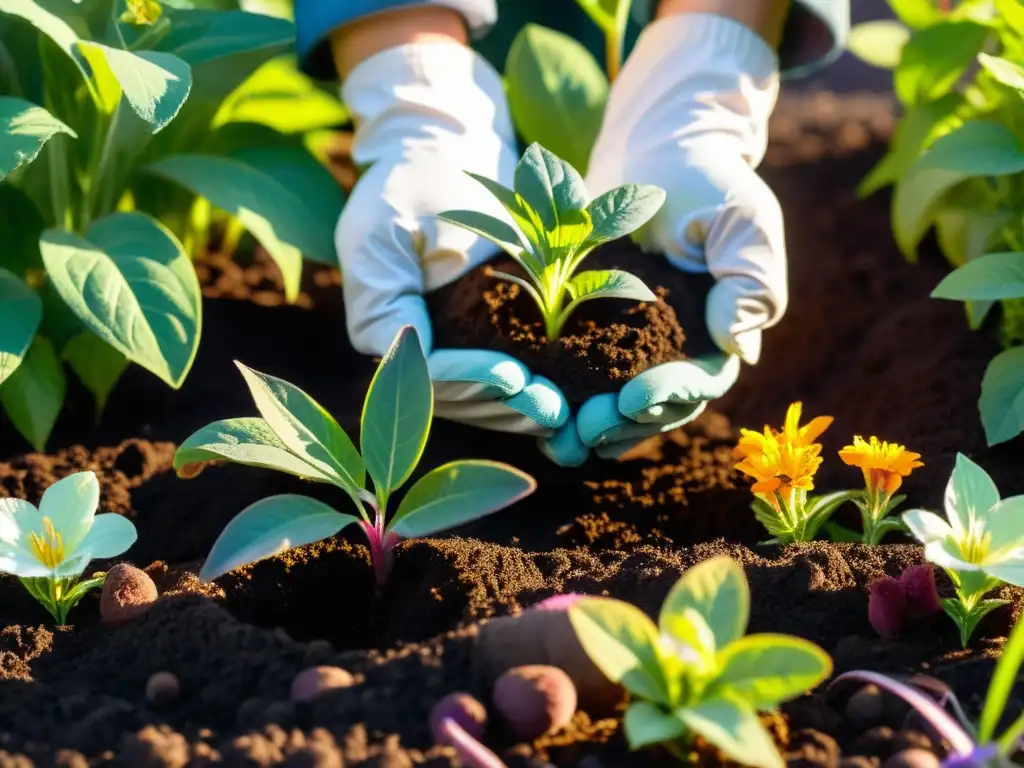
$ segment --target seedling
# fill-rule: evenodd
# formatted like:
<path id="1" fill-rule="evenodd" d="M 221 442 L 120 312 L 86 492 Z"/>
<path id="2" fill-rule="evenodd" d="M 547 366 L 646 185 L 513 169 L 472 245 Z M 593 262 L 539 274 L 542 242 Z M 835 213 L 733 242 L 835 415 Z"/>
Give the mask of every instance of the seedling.
<path id="1" fill-rule="evenodd" d="M 878 544 L 889 531 L 906 531 L 905 526 L 899 518 L 891 517 L 892 513 L 905 499 L 905 495 L 895 495 L 905 478 L 914 470 L 923 466 L 920 454 L 908 451 L 903 445 L 881 441 L 874 435 L 866 441 L 860 436 L 855 436 L 853 443 L 839 451 L 839 456 L 845 464 L 861 468 L 865 483 L 864 497 L 851 500 L 861 512 L 863 532 L 863 543 L 870 545 Z"/>
<path id="2" fill-rule="evenodd" d="M 576 273 L 584 259 L 599 245 L 633 233 L 653 217 L 665 200 L 665 191 L 650 185 L 625 185 L 612 190 L 591 201 L 582 178 L 572 166 L 534 142 L 515 168 L 514 191 L 477 174 L 469 174 L 489 191 L 507 211 L 518 230 L 499 218 L 478 211 L 454 210 L 439 214 L 440 218 L 489 239 L 510 255 L 525 271 L 526 279 L 498 271 L 492 273 L 518 285 L 531 296 L 540 309 L 548 342 L 557 340 L 567 319 L 582 302 L 598 298 L 618 298 L 636 301 L 656 301 L 656 296 L 639 278 L 620 270 L 595 270 Z"/>
<path id="3" fill-rule="evenodd" d="M 319 500 L 288 493 L 267 498 L 250 505 L 228 524 L 215 543 L 199 577 L 207 582 L 229 571 L 290 549 L 331 537 L 352 523 L 358 523 L 366 534 L 378 585 L 385 583 L 391 568 L 394 547 L 401 539 L 428 536 L 495 512 L 532 493 L 536 486 L 532 477 L 506 464 L 480 460 L 457 460 L 428 472 L 410 487 L 389 521 L 385 514 L 392 494 L 407 482 L 420 460 L 428 438 L 433 412 L 433 393 L 426 362 L 416 331 L 408 326 L 400 331 L 373 377 L 363 405 L 359 452 L 334 418 L 310 396 L 292 384 L 238 364 L 262 418 L 245 417 L 213 422 L 189 437 L 177 450 L 173 464 L 180 477 L 193 477 L 209 462 L 226 461 L 281 471 L 318 482 L 333 484 L 346 493 L 358 509 L 358 516 L 340 513 Z M 367 473 L 372 481 L 373 491 L 367 490 Z"/>
<path id="4" fill-rule="evenodd" d="M 758 714 L 813 688 L 831 673 L 831 659 L 821 648 L 800 638 L 777 634 L 744 635 L 749 618 L 750 592 L 741 566 L 723 555 L 704 562 L 687 571 L 670 592 L 662 606 L 657 627 L 645 613 L 630 604 L 610 598 L 584 597 L 568 608 L 570 619 L 587 654 L 611 681 L 621 684 L 634 697 L 625 714 L 625 734 L 633 750 L 660 743 L 681 758 L 690 742 L 697 734 L 738 763 L 766 768 L 782 768 L 783 760 Z"/>

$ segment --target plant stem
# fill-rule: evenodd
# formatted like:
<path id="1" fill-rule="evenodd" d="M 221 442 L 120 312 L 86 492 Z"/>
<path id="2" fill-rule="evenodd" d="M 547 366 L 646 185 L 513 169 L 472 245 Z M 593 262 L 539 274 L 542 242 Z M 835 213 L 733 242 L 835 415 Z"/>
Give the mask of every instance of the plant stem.
<path id="1" fill-rule="evenodd" d="M 458 757 L 466 768 L 506 768 L 505 764 L 492 752 L 485 747 L 468 733 L 452 718 L 444 718 L 439 725 L 448 745 L 455 749 Z"/>

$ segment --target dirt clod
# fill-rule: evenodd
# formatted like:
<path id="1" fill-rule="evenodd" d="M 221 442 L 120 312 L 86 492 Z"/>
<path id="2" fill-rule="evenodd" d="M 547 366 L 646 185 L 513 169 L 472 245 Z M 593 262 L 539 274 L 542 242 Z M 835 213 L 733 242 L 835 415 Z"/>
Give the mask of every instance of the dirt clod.
<path id="1" fill-rule="evenodd" d="M 121 626 L 137 619 L 146 614 L 158 598 L 157 588 L 151 577 L 143 571 L 128 564 L 120 563 L 109 569 L 103 585 L 100 600 L 100 609 L 103 622 L 110 626 Z"/>
<path id="2" fill-rule="evenodd" d="M 291 697 L 294 702 L 306 703 L 330 691 L 348 687 L 354 684 L 355 678 L 347 671 L 335 666 L 318 666 L 303 670 L 293 680 L 291 688 Z"/>
<path id="3" fill-rule="evenodd" d="M 181 690 L 181 683 L 177 676 L 170 672 L 162 671 L 153 674 L 146 683 L 146 698 L 156 707 L 165 707 L 175 702 L 179 697 Z"/>
<path id="4" fill-rule="evenodd" d="M 577 693 L 572 681 L 565 672 L 556 667 L 541 665 L 533 665 L 514 668 L 505 673 L 496 681 L 492 695 L 492 702 L 511 732 L 520 739 L 531 740 L 566 726 L 571 719 L 577 705 Z"/>
<path id="5" fill-rule="evenodd" d="M 435 742 L 444 745 L 448 744 L 448 738 L 444 731 L 443 721 L 447 719 L 453 720 L 470 736 L 479 741 L 483 736 L 487 723 L 487 712 L 485 707 L 478 699 L 467 693 L 457 692 L 444 697 L 432 708 L 429 719 L 430 731 Z"/>

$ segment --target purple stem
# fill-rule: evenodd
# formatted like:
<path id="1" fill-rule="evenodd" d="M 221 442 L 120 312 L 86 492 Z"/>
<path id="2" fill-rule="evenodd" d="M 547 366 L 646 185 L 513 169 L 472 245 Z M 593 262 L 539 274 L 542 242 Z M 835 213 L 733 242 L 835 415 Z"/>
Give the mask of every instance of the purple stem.
<path id="1" fill-rule="evenodd" d="M 969 756 L 953 756 L 947 759 L 942 762 L 942 768 L 981 768 L 998 755 L 998 750 L 996 746 L 992 745 L 976 747 Z"/>
<path id="2" fill-rule="evenodd" d="M 440 721 L 439 729 L 446 743 L 455 749 L 458 756 L 467 768 L 508 768 L 498 757 L 470 735 L 452 718 L 444 718 Z"/>
<path id="3" fill-rule="evenodd" d="M 382 587 L 388 580 L 393 564 L 393 550 L 400 540 L 400 536 L 392 532 L 386 531 L 384 518 L 374 506 L 374 522 L 359 521 L 361 526 L 368 540 L 377 587 Z"/>

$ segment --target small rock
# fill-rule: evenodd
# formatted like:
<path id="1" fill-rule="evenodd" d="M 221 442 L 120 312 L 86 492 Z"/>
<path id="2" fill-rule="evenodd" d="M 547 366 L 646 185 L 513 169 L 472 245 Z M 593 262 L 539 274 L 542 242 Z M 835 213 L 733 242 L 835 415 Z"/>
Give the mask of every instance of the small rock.
<path id="1" fill-rule="evenodd" d="M 309 702 L 328 691 L 352 686 L 355 681 L 352 675 L 344 669 L 332 666 L 316 666 L 304 670 L 297 675 L 293 681 L 291 688 L 291 697 L 294 702 Z"/>
<path id="2" fill-rule="evenodd" d="M 862 755 L 878 757 L 884 759 L 889 757 L 895 751 L 892 744 L 895 733 L 892 728 L 885 726 L 876 726 L 864 732 L 853 741 L 845 751 L 851 755 Z"/>
<path id="3" fill-rule="evenodd" d="M 849 757 L 843 757 L 839 762 L 839 768 L 878 768 L 879 763 L 877 759 L 863 756 L 853 756 Z"/>
<path id="4" fill-rule="evenodd" d="M 442 724 L 445 719 L 452 719 L 471 737 L 479 741 L 482 737 L 486 728 L 487 716 L 486 709 L 482 703 L 468 693 L 457 692 L 448 695 L 443 698 L 432 708 L 429 719 L 429 726 L 434 742 L 440 745 L 448 745 L 448 739 L 442 728 Z"/>
<path id="5" fill-rule="evenodd" d="M 180 694 L 180 682 L 177 676 L 167 671 L 160 671 L 152 675 L 147 682 L 145 690 L 148 701 L 156 707 L 164 707 L 176 701 Z"/>
<path id="6" fill-rule="evenodd" d="M 153 580 L 143 571 L 128 564 L 120 563 L 111 568 L 107 573 L 102 589 L 100 600 L 100 612 L 103 623 L 109 626 L 122 626 L 143 616 L 157 600 L 158 592 Z"/>
<path id="7" fill-rule="evenodd" d="M 872 683 L 864 686 L 850 697 L 845 708 L 845 714 L 853 725 L 861 729 L 866 729 L 879 724 L 883 720 L 884 702 L 880 689 Z"/>
<path id="8" fill-rule="evenodd" d="M 912 748 L 897 752 L 890 757 L 882 764 L 882 768 L 939 768 L 940 764 L 939 758 L 931 751 L 919 748 Z"/>
<path id="9" fill-rule="evenodd" d="M 577 707 L 577 693 L 573 682 L 564 671 L 556 667 L 541 665 L 531 665 L 514 668 L 502 675 L 495 684 L 492 694 L 492 701 L 515 736 L 524 740 L 530 740 L 563 727 L 569 723 Z"/>
<path id="10" fill-rule="evenodd" d="M 893 740 L 893 747 L 896 752 L 913 749 L 923 749 L 928 751 L 932 750 L 933 744 L 932 740 L 927 734 L 917 730 L 906 730 L 906 729 L 897 733 Z"/>

